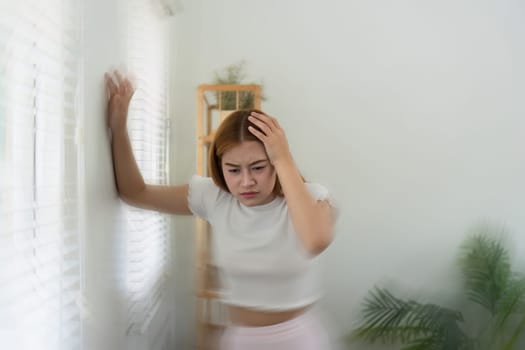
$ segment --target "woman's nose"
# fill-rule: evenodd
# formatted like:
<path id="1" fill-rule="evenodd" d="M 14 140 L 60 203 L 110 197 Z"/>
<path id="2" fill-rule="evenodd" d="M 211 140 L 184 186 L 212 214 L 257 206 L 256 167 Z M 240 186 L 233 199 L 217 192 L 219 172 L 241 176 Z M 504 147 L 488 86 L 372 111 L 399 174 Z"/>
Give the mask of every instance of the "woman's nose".
<path id="1" fill-rule="evenodd" d="M 255 182 L 255 180 L 252 175 L 250 171 L 244 171 L 242 177 L 242 185 L 245 186 L 250 186 L 254 184 Z"/>

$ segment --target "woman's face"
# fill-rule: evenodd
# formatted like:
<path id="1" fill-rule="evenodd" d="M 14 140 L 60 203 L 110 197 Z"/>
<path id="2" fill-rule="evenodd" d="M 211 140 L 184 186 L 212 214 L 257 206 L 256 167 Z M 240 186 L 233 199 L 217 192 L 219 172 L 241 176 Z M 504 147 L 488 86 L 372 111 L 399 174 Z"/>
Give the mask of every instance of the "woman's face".
<path id="1" fill-rule="evenodd" d="M 227 187 L 231 193 L 243 204 L 247 206 L 255 206 L 265 204 L 271 202 L 275 197 L 273 191 L 276 181 L 276 173 L 274 168 L 269 161 L 262 143 L 255 141 L 245 141 L 240 144 L 232 148 L 223 154 L 221 165 Z"/>

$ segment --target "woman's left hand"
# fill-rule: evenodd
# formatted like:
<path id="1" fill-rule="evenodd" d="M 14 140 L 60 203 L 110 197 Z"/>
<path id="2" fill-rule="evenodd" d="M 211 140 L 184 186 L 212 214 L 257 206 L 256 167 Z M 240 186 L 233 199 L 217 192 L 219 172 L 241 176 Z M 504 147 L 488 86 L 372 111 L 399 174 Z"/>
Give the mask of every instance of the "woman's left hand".
<path id="1" fill-rule="evenodd" d="M 262 133 L 250 125 L 248 129 L 254 135 L 264 144 L 265 149 L 270 161 L 274 165 L 279 161 L 292 159 L 285 133 L 279 124 L 276 118 L 260 113 L 252 112 L 248 119 L 251 122 L 261 129 Z"/>

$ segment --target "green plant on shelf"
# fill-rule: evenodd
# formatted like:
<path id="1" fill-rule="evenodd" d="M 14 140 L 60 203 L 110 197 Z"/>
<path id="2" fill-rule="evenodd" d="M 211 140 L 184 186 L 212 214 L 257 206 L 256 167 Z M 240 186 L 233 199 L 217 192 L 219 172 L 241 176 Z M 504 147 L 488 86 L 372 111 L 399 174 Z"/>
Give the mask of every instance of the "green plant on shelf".
<path id="1" fill-rule="evenodd" d="M 217 93 L 217 102 L 222 110 L 232 110 L 254 108 L 255 106 L 255 94 L 250 91 L 221 91 Z M 246 65 L 245 61 L 240 61 L 240 62 L 233 64 L 227 66 L 221 70 L 215 73 L 213 84 L 227 84 L 231 85 L 250 84 L 256 84 L 254 83 L 248 83 L 245 81 L 247 76 L 246 69 Z M 265 100 L 265 97 L 261 95 L 261 100 Z M 262 87 L 262 84 L 258 84 Z"/>

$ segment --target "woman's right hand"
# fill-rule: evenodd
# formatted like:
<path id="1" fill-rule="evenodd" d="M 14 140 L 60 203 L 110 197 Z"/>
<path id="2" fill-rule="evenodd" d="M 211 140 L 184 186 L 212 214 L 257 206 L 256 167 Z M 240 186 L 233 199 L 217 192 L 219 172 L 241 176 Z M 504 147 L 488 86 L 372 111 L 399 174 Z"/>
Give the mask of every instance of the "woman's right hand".
<path id="1" fill-rule="evenodd" d="M 108 99 L 107 109 L 108 119 L 108 125 L 113 133 L 119 131 L 125 130 L 129 105 L 134 92 L 134 87 L 128 78 L 121 75 L 117 70 L 112 73 L 105 73 L 105 80 L 106 88 Z"/>

